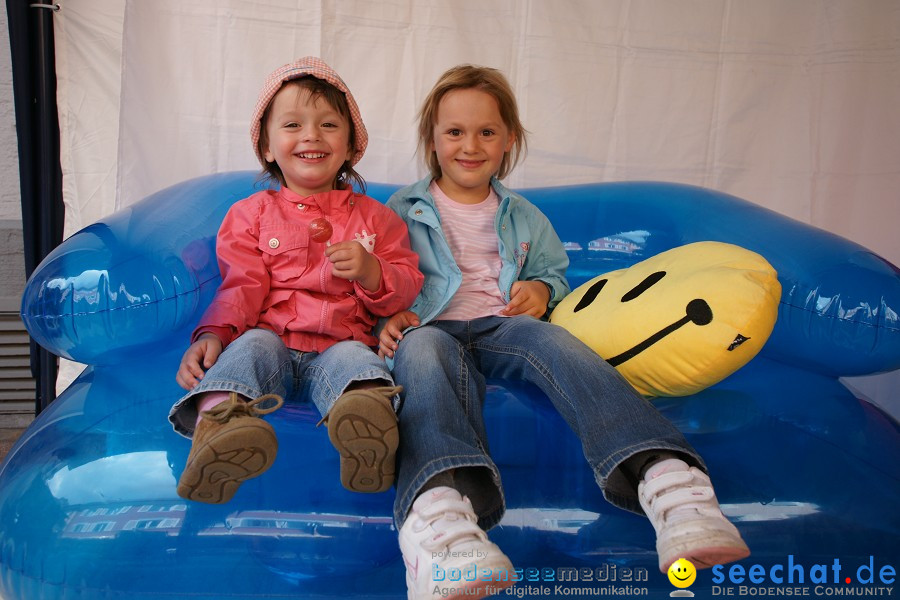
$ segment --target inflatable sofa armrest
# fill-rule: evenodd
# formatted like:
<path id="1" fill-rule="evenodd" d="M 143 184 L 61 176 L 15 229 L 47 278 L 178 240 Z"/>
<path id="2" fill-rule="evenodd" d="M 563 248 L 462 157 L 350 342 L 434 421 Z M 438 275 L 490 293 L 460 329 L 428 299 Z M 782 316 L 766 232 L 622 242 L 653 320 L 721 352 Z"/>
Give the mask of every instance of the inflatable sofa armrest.
<path id="1" fill-rule="evenodd" d="M 28 331 L 37 342 L 55 354 L 83 363 L 96 365 L 118 363 L 132 354 L 137 357 L 151 344 L 170 338 L 173 344 L 187 344 L 187 338 L 221 281 L 215 255 L 215 236 L 226 211 L 234 202 L 255 192 L 254 176 L 250 171 L 202 177 L 172 186 L 75 233 L 46 257 L 28 280 L 23 297 L 21 315 Z"/>

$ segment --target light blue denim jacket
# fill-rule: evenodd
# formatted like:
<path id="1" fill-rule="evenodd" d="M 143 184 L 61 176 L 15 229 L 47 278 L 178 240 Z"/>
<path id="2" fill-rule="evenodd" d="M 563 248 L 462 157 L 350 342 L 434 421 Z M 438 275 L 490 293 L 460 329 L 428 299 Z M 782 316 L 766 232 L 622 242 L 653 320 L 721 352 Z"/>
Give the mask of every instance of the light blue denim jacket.
<path id="1" fill-rule="evenodd" d="M 494 221 L 499 240 L 499 253 L 502 260 L 499 283 L 503 299 L 508 303 L 512 284 L 518 280 L 541 280 L 552 290 L 547 314 L 571 291 L 564 275 L 569 261 L 560 239 L 547 218 L 537 207 L 493 178 L 490 182 L 500 201 Z M 462 276 L 441 228 L 441 218 L 432 196 L 428 190 L 433 178 L 429 177 L 395 192 L 386 204 L 406 222 L 413 251 L 419 255 L 419 269 L 425 276 L 424 285 L 409 310 L 417 314 L 423 326 L 442 312 L 461 284 Z"/>

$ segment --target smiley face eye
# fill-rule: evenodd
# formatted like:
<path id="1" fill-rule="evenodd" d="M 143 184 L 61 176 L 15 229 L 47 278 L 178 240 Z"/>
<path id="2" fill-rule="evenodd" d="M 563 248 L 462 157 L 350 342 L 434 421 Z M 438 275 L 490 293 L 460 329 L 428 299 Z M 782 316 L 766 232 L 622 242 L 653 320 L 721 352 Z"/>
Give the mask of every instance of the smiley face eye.
<path id="1" fill-rule="evenodd" d="M 666 273 L 665 271 L 658 271 L 649 275 L 640 283 L 629 291 L 622 297 L 621 302 L 627 302 L 636 298 L 648 289 L 665 277 Z"/>
<path id="2" fill-rule="evenodd" d="M 621 302 L 627 302 L 635 299 L 666 276 L 666 271 L 659 271 L 651 274 L 644 278 L 640 283 L 630 290 L 621 298 Z M 591 285 L 579 301 L 573 311 L 574 314 L 585 308 L 594 302 L 608 281 L 607 279 L 603 279 Z"/>
<path id="3" fill-rule="evenodd" d="M 590 305 L 596 298 L 608 281 L 607 279 L 601 279 L 601 280 L 593 284 L 581 298 L 572 312 L 576 313 Z"/>

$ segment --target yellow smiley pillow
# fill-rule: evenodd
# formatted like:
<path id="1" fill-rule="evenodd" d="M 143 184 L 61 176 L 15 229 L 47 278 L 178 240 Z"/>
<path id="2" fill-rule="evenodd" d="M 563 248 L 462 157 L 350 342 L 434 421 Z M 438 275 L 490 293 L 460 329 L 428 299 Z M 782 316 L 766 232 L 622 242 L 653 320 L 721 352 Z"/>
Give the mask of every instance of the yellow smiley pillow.
<path id="1" fill-rule="evenodd" d="M 610 363 L 644 396 L 681 396 L 695 393 L 722 380 L 745 364 L 757 354 L 771 333 L 776 320 L 781 291 L 775 270 L 761 255 L 735 245 L 717 242 L 697 242 L 669 250 L 627 268 L 596 277 L 573 291 L 554 309 L 550 321 L 568 330 Z"/>

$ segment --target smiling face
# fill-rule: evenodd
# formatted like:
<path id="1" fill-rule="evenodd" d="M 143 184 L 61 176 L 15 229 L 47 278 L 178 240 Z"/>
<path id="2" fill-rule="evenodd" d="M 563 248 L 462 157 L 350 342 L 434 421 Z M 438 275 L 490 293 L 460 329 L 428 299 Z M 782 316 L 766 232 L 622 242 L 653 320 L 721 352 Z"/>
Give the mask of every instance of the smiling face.
<path id="1" fill-rule="evenodd" d="M 697 242 L 669 250 L 629 267 L 594 278 L 575 290 L 558 305 L 551 316 L 551 321 L 565 328 L 614 366 L 644 396 L 682 396 L 697 392 L 719 381 L 745 364 L 760 350 L 774 327 L 781 291 L 776 272 L 761 256 L 738 246 L 716 242 Z"/>
<path id="2" fill-rule="evenodd" d="M 441 99 L 434 125 L 430 151 L 434 151 L 441 170 L 441 177 L 436 181 L 442 191 L 455 201 L 462 203 L 479 203 L 488 196 L 490 179 L 500 168 L 504 155 L 513 145 L 514 137 L 504 122 L 496 98 L 485 92 L 474 88 L 451 90 Z"/>
<path id="3" fill-rule="evenodd" d="M 684 558 L 680 558 L 673 563 L 669 568 L 667 573 L 670 581 L 675 587 L 682 588 L 688 587 L 693 584 L 696 578 L 696 569 L 692 563 Z"/>
<path id="4" fill-rule="evenodd" d="M 284 177 L 286 187 L 303 196 L 334 190 L 337 175 L 344 163 L 350 159 L 352 152 L 350 141 L 350 122 L 322 97 L 316 97 L 307 89 L 294 85 L 284 85 L 273 98 L 265 125 L 266 148 L 263 154 L 266 161 L 277 163 Z"/>

